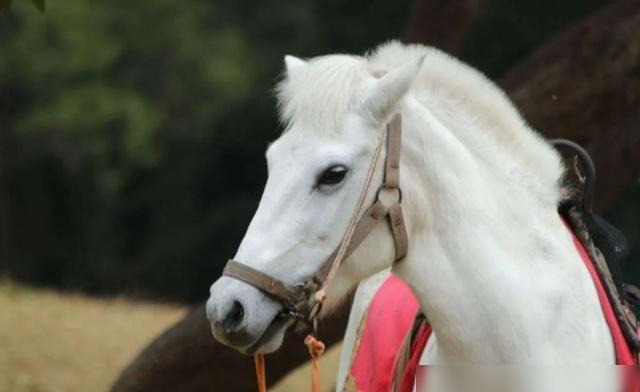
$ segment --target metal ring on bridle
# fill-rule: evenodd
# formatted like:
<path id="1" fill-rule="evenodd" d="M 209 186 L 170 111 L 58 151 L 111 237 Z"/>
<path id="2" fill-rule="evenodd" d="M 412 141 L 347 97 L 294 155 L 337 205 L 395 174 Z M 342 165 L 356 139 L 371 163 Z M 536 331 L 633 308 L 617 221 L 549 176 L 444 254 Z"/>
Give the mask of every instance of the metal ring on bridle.
<path id="1" fill-rule="evenodd" d="M 380 200 L 380 194 L 382 190 L 397 191 L 398 196 L 397 203 L 401 203 L 403 199 L 403 194 L 401 188 L 397 187 L 387 187 L 383 185 L 382 185 L 377 189 L 375 197 L 376 200 Z"/>

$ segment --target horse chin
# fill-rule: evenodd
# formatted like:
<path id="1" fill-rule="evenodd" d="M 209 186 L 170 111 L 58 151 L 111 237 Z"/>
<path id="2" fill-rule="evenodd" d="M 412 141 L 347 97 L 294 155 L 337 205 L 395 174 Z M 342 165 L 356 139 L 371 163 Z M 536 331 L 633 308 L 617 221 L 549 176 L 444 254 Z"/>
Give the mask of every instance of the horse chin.
<path id="1" fill-rule="evenodd" d="M 247 355 L 262 354 L 269 354 L 279 349 L 282 344 L 285 334 L 289 328 L 295 321 L 291 319 L 277 315 L 271 322 L 260 337 L 252 344 L 250 346 L 240 349 L 242 353 Z"/>

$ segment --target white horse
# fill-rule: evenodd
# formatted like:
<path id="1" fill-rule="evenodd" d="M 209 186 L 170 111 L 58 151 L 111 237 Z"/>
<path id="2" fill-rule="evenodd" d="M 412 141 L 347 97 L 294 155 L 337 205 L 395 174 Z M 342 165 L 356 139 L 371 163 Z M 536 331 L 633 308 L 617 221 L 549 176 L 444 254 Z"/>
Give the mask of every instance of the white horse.
<path id="1" fill-rule="evenodd" d="M 381 46 L 368 56 L 332 55 L 305 60 L 286 56 L 286 74 L 277 88 L 280 112 L 287 129 L 267 150 L 269 175 L 261 202 L 234 259 L 293 285 L 310 277 L 339 244 L 367 173 L 370 158 L 384 127 L 393 114 L 401 113 L 403 121 L 401 172 L 404 211 L 409 235 L 409 252 L 403 260 L 392 265 L 394 246 L 387 225 L 379 225 L 342 265 L 328 291 L 328 300 L 322 311 L 329 311 L 360 281 L 388 268 L 408 284 L 433 327 L 433 335 L 420 363 L 433 364 L 600 365 L 615 363 L 614 346 L 592 281 L 557 213 L 564 167 L 557 152 L 527 125 L 503 92 L 477 71 L 434 49 L 394 42 Z M 278 316 L 283 306 L 249 284 L 224 276 L 213 284 L 207 310 L 215 338 L 247 354 L 277 350 L 291 321 Z M 377 286 L 375 278 L 358 292 L 345 342 L 347 350 L 353 345 L 354 330 Z M 339 391 L 346 374 L 349 355 L 344 353 L 338 383 Z M 377 165 L 373 183 L 380 183 L 383 165 Z M 367 201 L 374 200 L 375 187 L 371 188 Z"/>

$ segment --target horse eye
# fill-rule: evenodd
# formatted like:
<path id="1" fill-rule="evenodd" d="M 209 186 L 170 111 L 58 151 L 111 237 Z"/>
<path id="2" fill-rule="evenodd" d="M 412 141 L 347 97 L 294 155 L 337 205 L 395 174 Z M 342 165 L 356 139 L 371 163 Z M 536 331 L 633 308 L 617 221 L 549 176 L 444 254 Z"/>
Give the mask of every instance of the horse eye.
<path id="1" fill-rule="evenodd" d="M 322 174 L 317 181 L 317 185 L 334 185 L 340 183 L 344 178 L 348 170 L 347 168 L 341 165 L 334 165 L 325 170 Z"/>

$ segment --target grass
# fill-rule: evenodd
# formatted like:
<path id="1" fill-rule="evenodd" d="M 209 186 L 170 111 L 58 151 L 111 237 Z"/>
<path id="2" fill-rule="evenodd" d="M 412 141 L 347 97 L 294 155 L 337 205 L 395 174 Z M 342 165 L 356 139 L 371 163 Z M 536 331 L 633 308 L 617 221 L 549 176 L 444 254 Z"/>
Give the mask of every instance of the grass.
<path id="1" fill-rule="evenodd" d="M 30 288 L 7 281 L 0 280 L 0 391 L 23 392 L 65 392 L 106 391 L 122 369 L 146 344 L 185 314 L 187 308 L 179 306 L 131 301 L 123 298 L 113 299 L 95 299 L 84 296 Z M 306 391 L 310 389 L 310 365 L 306 364 L 288 376 L 269 392 Z M 338 365 L 339 350 L 336 346 L 321 358 L 322 387 L 327 391 L 332 390 Z"/>

